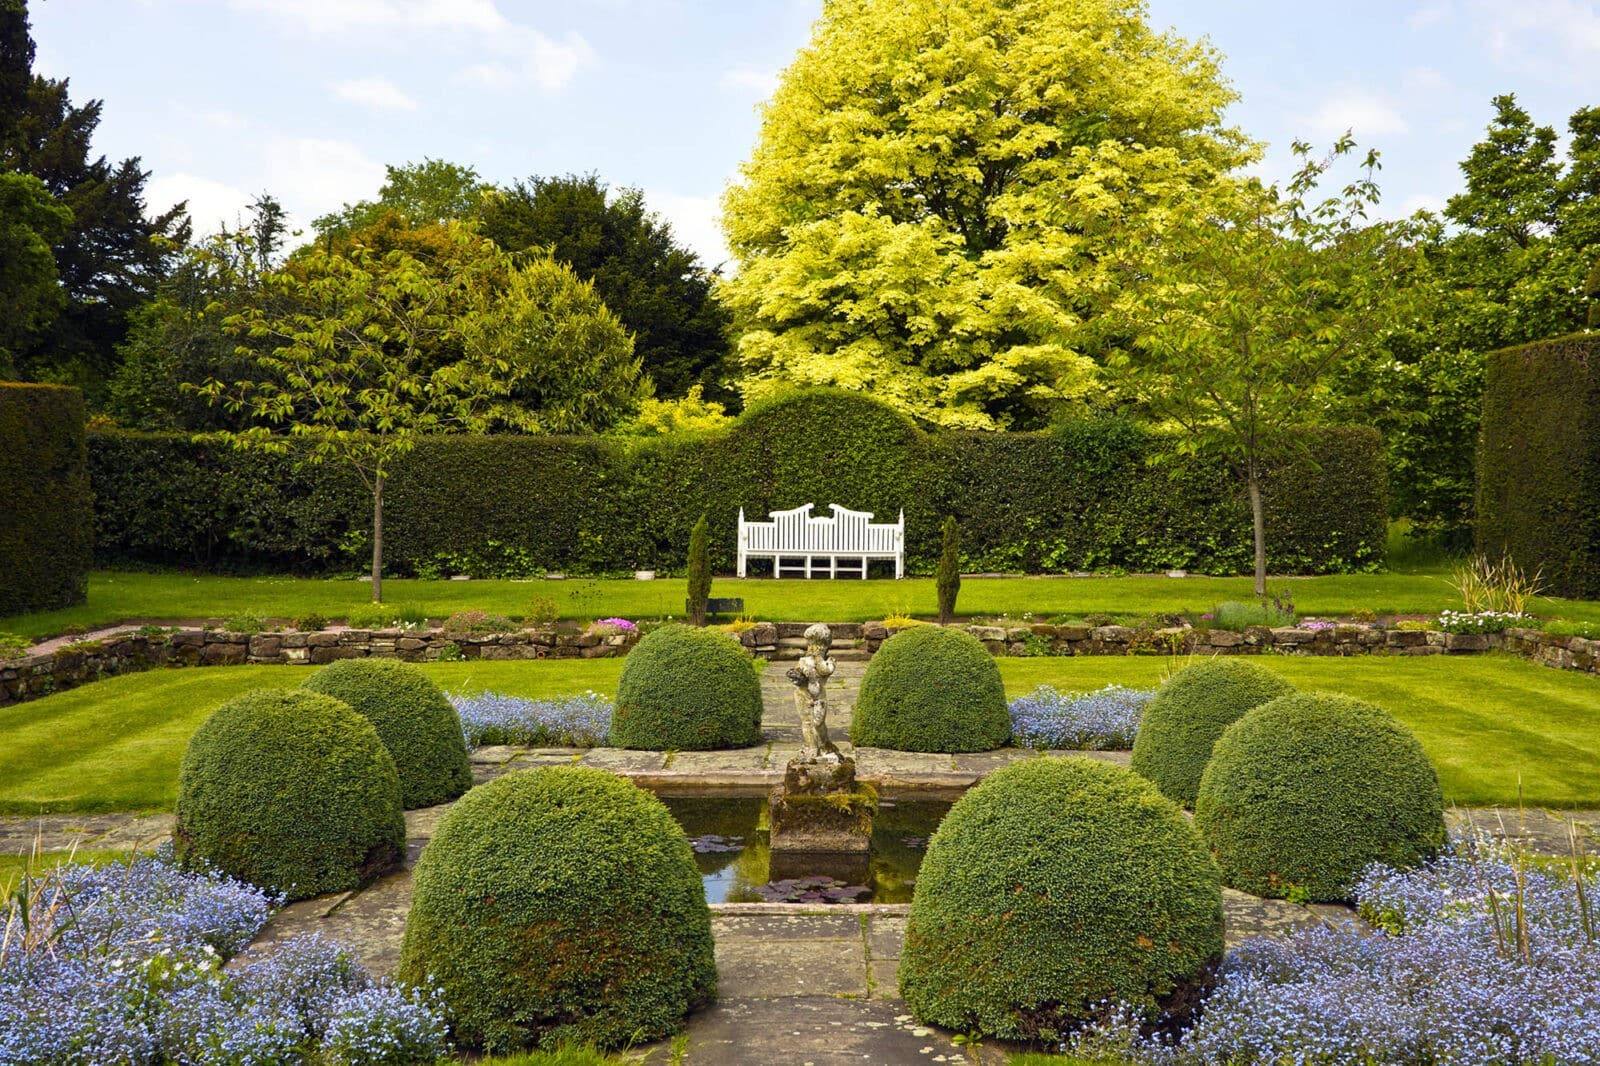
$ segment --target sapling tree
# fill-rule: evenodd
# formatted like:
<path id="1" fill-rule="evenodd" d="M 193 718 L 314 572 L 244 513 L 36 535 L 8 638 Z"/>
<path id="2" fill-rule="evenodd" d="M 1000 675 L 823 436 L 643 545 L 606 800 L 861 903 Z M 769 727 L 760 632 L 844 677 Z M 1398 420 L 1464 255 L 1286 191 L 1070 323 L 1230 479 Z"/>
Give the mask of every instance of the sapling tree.
<path id="1" fill-rule="evenodd" d="M 229 329 L 253 342 L 238 349 L 253 364 L 254 379 L 225 383 L 214 378 L 199 389 L 204 395 L 250 417 L 252 425 L 210 435 L 241 449 L 283 453 L 293 448 L 302 464 L 339 464 L 355 471 L 373 497 L 371 577 L 373 602 L 381 602 L 384 486 L 396 462 L 413 450 L 421 435 L 451 430 L 480 431 L 488 427 L 491 407 L 515 385 L 515 368 L 503 360 L 475 356 L 471 345 L 460 361 L 438 366 L 424 357 L 442 337 L 461 329 L 461 321 L 448 311 L 457 289 L 481 282 L 473 268 L 441 276 L 401 249 L 381 255 L 358 243 L 338 254 L 315 248 L 262 279 L 268 297 L 227 319 Z M 453 227 L 454 241 L 483 241 L 463 228 Z M 492 266 L 495 258 L 485 255 L 476 261 Z"/>
<path id="2" fill-rule="evenodd" d="M 1406 269 L 1414 226 L 1409 222 L 1368 222 L 1367 213 L 1379 200 L 1377 152 L 1368 153 L 1358 176 L 1338 192 L 1316 200 L 1320 179 L 1356 148 L 1348 134 L 1325 157 L 1315 157 L 1305 142 L 1293 146 L 1301 166 L 1285 188 L 1229 178 L 1214 182 L 1197 195 L 1180 190 L 1163 209 L 1144 218 L 1144 240 L 1118 243 L 1127 280 L 1113 302 L 1132 343 L 1115 361 L 1125 383 L 1156 416 L 1182 427 L 1177 453 L 1221 456 L 1236 470 L 1248 496 L 1253 523 L 1255 594 L 1264 599 L 1267 561 L 1264 478 L 1269 465 L 1306 447 L 1297 427 L 1318 421 L 1336 368 L 1376 348 L 1401 308 L 1396 276 Z"/>
<path id="3" fill-rule="evenodd" d="M 961 581 L 959 566 L 959 526 L 954 516 L 947 516 L 942 528 L 942 538 L 941 555 L 936 578 L 936 585 L 940 625 L 949 624 L 953 619 Z"/>
<path id="4" fill-rule="evenodd" d="M 709 560 L 707 517 L 703 514 L 692 528 L 688 552 L 687 604 L 690 624 L 697 626 L 705 626 L 712 578 Z"/>

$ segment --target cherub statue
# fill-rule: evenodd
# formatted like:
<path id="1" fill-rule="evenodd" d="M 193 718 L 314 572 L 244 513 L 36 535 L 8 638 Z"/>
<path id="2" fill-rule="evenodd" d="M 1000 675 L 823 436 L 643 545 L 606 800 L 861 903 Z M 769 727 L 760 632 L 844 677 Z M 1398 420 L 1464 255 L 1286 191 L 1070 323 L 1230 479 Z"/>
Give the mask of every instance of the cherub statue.
<path id="1" fill-rule="evenodd" d="M 831 646 L 831 632 L 825 624 L 817 623 L 807 628 L 804 635 L 807 642 L 807 653 L 786 675 L 796 686 L 795 698 L 800 719 L 805 755 L 813 758 L 827 756 L 837 759 L 841 758 L 838 748 L 830 740 L 826 723 L 827 708 L 825 694 L 826 683 L 836 667 L 828 653 Z"/>

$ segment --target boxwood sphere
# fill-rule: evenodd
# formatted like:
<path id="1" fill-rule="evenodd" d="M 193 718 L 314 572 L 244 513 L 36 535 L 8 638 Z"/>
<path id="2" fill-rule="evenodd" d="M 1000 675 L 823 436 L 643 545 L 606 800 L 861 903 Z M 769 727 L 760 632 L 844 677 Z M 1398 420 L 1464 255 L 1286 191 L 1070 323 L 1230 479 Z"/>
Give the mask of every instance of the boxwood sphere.
<path id="1" fill-rule="evenodd" d="M 956 803 L 934 834 L 919 873 L 900 964 L 900 989 L 913 1015 L 922 1023 L 1016 1040 L 1055 1040 L 1097 1015 L 1105 1001 L 1122 1001 L 1147 1012 L 1164 1012 L 1172 1025 L 1184 1020 L 1209 985 L 1224 948 L 1220 878 L 1200 838 L 1177 807 L 1144 779 L 1121 767 L 1076 757 L 1032 759 L 995 772 Z"/>
<path id="2" fill-rule="evenodd" d="M 1434 853 L 1446 839 L 1441 791 L 1433 765 L 1411 733 L 1384 710 L 1349 697 L 1324 693 L 1301 693 L 1277 699 L 1249 712 L 1222 735 L 1202 778 L 1194 820 L 1220 866 L 1226 884 L 1262 896 L 1285 896 L 1293 886 L 1302 886 L 1313 901 L 1346 899 L 1351 882 L 1372 862 L 1407 868 Z"/>
<path id="3" fill-rule="evenodd" d="M 313 674 L 302 687 L 339 699 L 370 720 L 395 762 L 400 777 L 403 804 L 408 810 L 452 801 L 472 786 L 472 776 L 459 715 L 437 685 L 416 667 L 393 659 L 367 659 L 338 660 Z"/>
<path id="4" fill-rule="evenodd" d="M 618 686 L 611 731 L 611 744 L 624 748 L 655 750 L 705 750 L 750 746 L 760 742 L 762 706 L 760 681 L 750 654 L 724 632 L 671 623 L 647 634 L 626 657 Z"/>
<path id="5" fill-rule="evenodd" d="M 1152 781 L 1166 796 L 1191 809 L 1198 795 L 1200 780 L 1215 743 L 1227 728 L 1254 707 L 1293 692 L 1293 685 L 1274 672 L 1245 658 L 1219 657 L 1192 664 L 1163 685 L 1145 709 L 1132 750 L 1131 769 Z"/>
<path id="6" fill-rule="evenodd" d="M 234 877 L 299 898 L 355 888 L 396 864 L 403 857 L 406 833 L 397 769 L 372 724 L 345 704 L 329 696 L 299 689 L 268 689 L 244 694 L 221 705 L 192 736 L 182 762 L 174 834 L 177 857 L 185 863 L 207 862 Z"/>
<path id="7" fill-rule="evenodd" d="M 418 862 L 399 968 L 402 981 L 440 987 L 458 1041 L 492 1051 L 584 1043 L 609 1048 L 649 1042 L 677 1031 L 688 1011 L 714 997 L 716 980 L 709 910 L 692 852 L 684 833 L 658 799 L 622 778 L 583 766 L 514 772 L 468 793 L 448 811 Z"/>
<path id="8" fill-rule="evenodd" d="M 958 629 L 929 625 L 906 629 L 884 642 L 871 660 L 862 678 L 849 734 L 854 745 L 923 752 L 967 752 L 991 750 L 1005 745 L 1011 737 L 1011 723 L 1001 675 L 994 659 L 979 640 Z"/>

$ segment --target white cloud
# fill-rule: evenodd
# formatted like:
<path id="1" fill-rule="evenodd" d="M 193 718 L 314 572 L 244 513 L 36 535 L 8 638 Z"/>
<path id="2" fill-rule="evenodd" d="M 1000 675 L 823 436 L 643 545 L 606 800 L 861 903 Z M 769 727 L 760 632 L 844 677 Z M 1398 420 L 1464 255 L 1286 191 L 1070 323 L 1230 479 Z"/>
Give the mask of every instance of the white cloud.
<path id="1" fill-rule="evenodd" d="M 1448 84 L 1446 77 L 1439 70 L 1429 67 L 1418 67 L 1407 70 L 1402 84 L 1407 93 L 1432 93 L 1446 88 Z"/>
<path id="2" fill-rule="evenodd" d="M 243 190 L 229 184 L 193 174 L 181 173 L 153 176 L 147 184 L 145 192 L 147 207 L 152 214 L 161 212 L 181 201 L 187 201 L 188 209 L 197 236 L 213 233 L 226 226 L 233 226 L 240 220 L 253 197 Z"/>
<path id="3" fill-rule="evenodd" d="M 1324 138 L 1336 138 L 1349 129 L 1358 139 L 1407 132 L 1410 126 L 1401 115 L 1386 102 L 1368 93 L 1355 91 L 1340 94 L 1328 99 L 1306 120 L 1316 134 Z"/>
<path id="4" fill-rule="evenodd" d="M 268 143 L 264 171 L 264 186 L 284 203 L 297 225 L 309 223 L 312 218 L 337 209 L 346 202 L 375 198 L 386 176 L 384 166 L 367 158 L 355 145 L 342 141 L 314 138 L 280 138 Z"/>
<path id="5" fill-rule="evenodd" d="M 1445 21 L 1453 14 L 1453 4 L 1448 0 L 1443 2 L 1432 3 L 1423 6 L 1414 11 L 1407 19 L 1407 25 L 1414 30 L 1421 30 Z"/>
<path id="6" fill-rule="evenodd" d="M 1551 61 L 1552 47 L 1572 60 L 1590 63 L 1600 58 L 1600 12 L 1594 3 L 1577 0 L 1521 0 L 1515 3 L 1476 1 L 1475 10 L 1483 35 L 1487 37 L 1492 57 L 1504 64 L 1524 67 L 1550 76 L 1562 69 Z M 1592 77 L 1592 72 L 1586 68 L 1572 73 L 1583 78 Z"/>
<path id="7" fill-rule="evenodd" d="M 722 90 L 735 93 L 756 95 L 764 99 L 772 95 L 778 84 L 778 72 L 767 68 L 761 68 L 748 64 L 739 64 L 723 73 L 718 83 Z"/>
<path id="8" fill-rule="evenodd" d="M 571 32 L 559 41 L 531 28 L 519 27 L 499 42 L 507 58 L 486 60 L 458 70 L 457 78 L 472 85 L 493 89 L 507 89 L 530 83 L 546 91 L 554 91 L 569 85 L 580 69 L 594 60 L 594 52 L 582 36 Z"/>
<path id="9" fill-rule="evenodd" d="M 645 200 L 650 209 L 657 212 L 670 223 L 675 239 L 698 254 L 703 265 L 709 270 L 728 262 L 733 258 L 726 245 L 720 222 L 720 205 L 717 197 L 699 197 L 647 192 Z"/>
<path id="10" fill-rule="evenodd" d="M 402 111 L 416 111 L 419 103 L 394 83 L 383 77 L 368 77 L 340 81 L 332 84 L 331 89 L 339 99 L 362 106 L 379 110 Z"/>

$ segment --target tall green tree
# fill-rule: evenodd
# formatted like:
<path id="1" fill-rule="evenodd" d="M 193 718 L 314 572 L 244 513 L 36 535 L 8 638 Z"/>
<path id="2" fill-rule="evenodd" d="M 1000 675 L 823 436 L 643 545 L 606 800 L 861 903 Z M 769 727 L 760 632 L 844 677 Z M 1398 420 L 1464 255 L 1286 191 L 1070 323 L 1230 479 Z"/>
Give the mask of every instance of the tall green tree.
<path id="1" fill-rule="evenodd" d="M 1080 329 L 1118 277 L 1104 265 L 1111 246 L 1175 188 L 1197 187 L 1251 159 L 1256 149 L 1221 117 L 1232 98 L 1212 49 L 1150 30 L 1140 0 L 827 0 L 810 42 L 785 72 L 764 113 L 760 141 L 724 200 L 724 227 L 741 269 L 722 286 L 733 315 L 747 400 L 804 383 L 866 390 L 925 420 L 969 428 L 1033 428 L 1047 422 L 1058 405 L 1089 390 L 1095 370 Z"/>
<path id="2" fill-rule="evenodd" d="M 1125 244 L 1123 264 L 1131 278 L 1114 305 L 1133 332 L 1133 344 L 1118 365 L 1148 409 L 1182 427 L 1179 453 L 1207 453 L 1225 458 L 1238 474 L 1252 513 L 1256 596 L 1265 597 L 1267 554 L 1264 484 L 1271 463 L 1291 456 L 1300 439 L 1294 428 L 1318 420 L 1339 368 L 1377 347 L 1400 309 L 1392 298 L 1412 241 L 1411 226 L 1401 223 L 1367 224 L 1366 217 L 1379 200 L 1376 153 L 1368 154 L 1362 175 L 1337 192 L 1316 200 L 1320 179 L 1355 147 L 1347 135 L 1326 158 L 1312 158 L 1307 144 L 1294 145 L 1302 166 L 1284 189 L 1262 187 L 1258 182 L 1223 178 L 1199 196 L 1186 195 L 1172 202 L 1158 225 L 1141 230 L 1145 240 Z"/>
<path id="3" fill-rule="evenodd" d="M 52 245 L 63 237 L 73 221 L 69 210 L 58 204 L 39 180 L 29 175 L 0 172 L 0 379 L 15 376 L 16 350 L 29 348 L 40 329 L 51 324 L 65 302 L 58 279 Z"/>
<path id="4" fill-rule="evenodd" d="M 422 162 L 386 166 L 386 179 L 376 199 L 343 205 L 341 209 L 313 220 L 312 227 L 322 240 L 345 238 L 378 222 L 386 215 L 394 214 L 413 226 L 467 219 L 475 212 L 481 199 L 492 187 L 482 180 L 474 168 L 425 157 Z"/>
<path id="5" fill-rule="evenodd" d="M 64 298 L 60 312 L 13 353 L 17 372 L 30 379 L 58 381 L 82 386 L 93 405 L 104 399 L 131 310 L 148 299 L 171 263 L 173 243 L 188 239 L 188 223 L 182 204 L 147 217 L 143 192 L 148 175 L 137 156 L 113 165 L 103 157 L 91 158 L 91 140 L 101 118 L 101 101 L 72 105 L 68 82 L 32 74 L 34 47 L 28 32 L 26 0 L 0 0 L 0 158 L 0 172 L 27 174 L 39 179 L 57 203 L 71 211 L 72 223 L 54 243 L 52 251 Z"/>
<path id="6" fill-rule="evenodd" d="M 640 190 L 626 187 L 613 193 L 595 174 L 532 178 L 486 195 L 477 210 L 485 234 L 510 252 L 544 248 L 590 283 L 635 338 L 635 350 L 659 397 L 679 400 L 698 384 L 704 397 L 721 403 L 738 399 L 728 382 L 727 314 L 712 294 L 713 275 L 692 251 L 678 242 L 668 223 L 649 209 Z"/>

